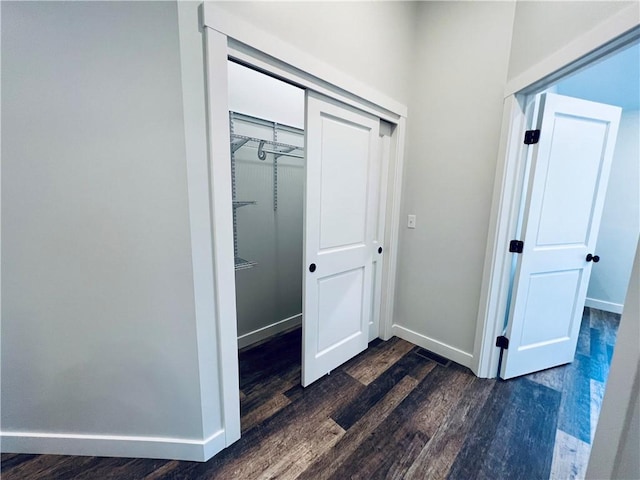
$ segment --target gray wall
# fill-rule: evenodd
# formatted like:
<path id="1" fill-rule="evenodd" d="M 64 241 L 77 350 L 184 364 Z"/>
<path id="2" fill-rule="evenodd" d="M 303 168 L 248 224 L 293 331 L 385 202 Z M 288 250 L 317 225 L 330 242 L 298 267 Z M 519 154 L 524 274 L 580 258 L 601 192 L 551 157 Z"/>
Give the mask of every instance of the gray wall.
<path id="1" fill-rule="evenodd" d="M 513 79 L 557 50 L 565 46 L 576 38 L 590 30 L 603 21 L 635 3 L 631 1 L 596 1 L 584 0 L 580 1 L 517 1 L 513 27 L 513 39 L 509 63 L 508 78 Z"/>
<path id="2" fill-rule="evenodd" d="M 640 457 L 637 455 L 640 450 L 640 392 L 637 388 L 634 396 L 635 398 L 629 406 L 630 416 L 629 414 L 628 427 L 621 439 L 621 447 L 613 473 L 613 478 L 622 479 L 633 479 L 640 478 Z M 640 384 L 640 379 L 636 375 L 636 385 Z"/>
<path id="3" fill-rule="evenodd" d="M 417 50 L 413 64 L 412 93 L 408 123 L 408 141 L 401 215 L 397 292 L 394 322 L 428 338 L 467 352 L 473 351 L 476 321 L 502 113 L 503 96 L 515 4 L 504 2 L 425 2 L 418 5 L 417 21 L 420 26 L 416 42 Z M 407 214 L 417 214 L 416 230 L 406 229 Z"/>
<path id="4" fill-rule="evenodd" d="M 418 25 L 408 125 L 407 153 L 401 225 L 395 322 L 433 341 L 434 348 L 446 346 L 443 351 L 472 355 L 478 308 L 502 116 L 502 106 L 506 83 L 607 18 L 630 6 L 627 2 L 425 2 L 419 4 L 416 20 Z M 409 212 L 417 215 L 417 229 L 406 230 L 406 216 Z"/>
<path id="5" fill-rule="evenodd" d="M 194 313 L 177 14 L 175 2 L 100 3 L 2 2 L 2 431 L 202 438 L 202 427 Z"/>
<path id="6" fill-rule="evenodd" d="M 623 479 L 640 479 L 640 461 L 638 455 L 640 448 L 640 427 L 638 413 L 638 404 L 640 385 L 640 299 L 640 244 L 638 244 L 631 280 L 620 325 L 613 359 L 595 435 L 586 477 L 595 480 L 608 478 Z"/>
<path id="7" fill-rule="evenodd" d="M 220 6 L 260 29 L 282 39 L 301 50 L 366 84 L 371 86 L 390 97 L 405 104 L 409 103 L 409 78 L 412 74 L 415 51 L 413 41 L 416 24 L 415 20 L 416 2 L 373 2 L 369 1 L 341 2 L 283 2 L 273 1 L 219 2 Z"/>

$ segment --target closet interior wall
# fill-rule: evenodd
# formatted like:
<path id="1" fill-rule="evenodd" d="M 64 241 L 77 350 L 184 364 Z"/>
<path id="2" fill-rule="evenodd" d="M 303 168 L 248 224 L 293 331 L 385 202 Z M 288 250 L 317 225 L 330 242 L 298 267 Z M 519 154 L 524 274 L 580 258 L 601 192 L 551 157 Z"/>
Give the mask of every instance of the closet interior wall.
<path id="1" fill-rule="evenodd" d="M 232 166 L 234 205 L 234 238 L 236 253 L 236 288 L 239 349 L 300 324 L 302 307 L 302 268 L 303 242 L 304 130 L 230 111 Z M 275 151 L 290 153 L 286 156 L 270 153 Z"/>

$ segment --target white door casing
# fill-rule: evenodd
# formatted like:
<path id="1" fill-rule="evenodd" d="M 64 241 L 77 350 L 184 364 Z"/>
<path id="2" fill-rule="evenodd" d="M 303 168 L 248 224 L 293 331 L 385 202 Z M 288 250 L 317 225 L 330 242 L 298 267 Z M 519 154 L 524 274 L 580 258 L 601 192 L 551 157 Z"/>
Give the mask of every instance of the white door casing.
<path id="1" fill-rule="evenodd" d="M 372 278 L 374 247 L 377 188 L 373 187 L 378 175 L 379 119 L 308 90 L 306 100 L 306 148 L 307 161 L 305 199 L 304 240 L 303 346 L 302 383 L 305 387 L 367 348 L 372 297 Z"/>
<path id="2" fill-rule="evenodd" d="M 548 93 L 542 95 L 537 124 L 541 132 L 539 142 L 532 146 L 531 170 L 527 190 L 523 224 L 523 252 L 519 257 L 513 285 L 513 295 L 507 330 L 509 341 L 499 375 L 505 379 L 571 362 L 574 358 L 584 303 L 593 262 L 587 261 L 587 254 L 596 255 L 596 243 L 621 111 L 618 107 Z"/>

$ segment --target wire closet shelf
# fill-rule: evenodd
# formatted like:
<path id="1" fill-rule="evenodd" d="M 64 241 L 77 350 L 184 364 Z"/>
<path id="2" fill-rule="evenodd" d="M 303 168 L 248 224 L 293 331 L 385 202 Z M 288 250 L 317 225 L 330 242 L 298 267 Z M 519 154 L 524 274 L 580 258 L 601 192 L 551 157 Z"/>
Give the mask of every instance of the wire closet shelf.
<path id="1" fill-rule="evenodd" d="M 273 154 L 276 159 L 283 156 L 304 159 L 303 147 L 288 144 L 284 143 L 236 134 L 231 134 L 231 145 L 232 153 L 234 153 L 244 146 L 253 147 L 257 149 L 257 155 L 260 160 L 266 160 L 266 154 Z"/>
<path id="2" fill-rule="evenodd" d="M 278 158 L 283 157 L 305 160 L 304 147 L 278 141 L 278 134 L 284 134 L 290 138 L 303 138 L 305 132 L 301 129 L 231 111 L 229 112 L 230 130 L 231 169 L 232 177 L 234 251 L 235 259 L 235 270 L 244 270 L 253 268 L 259 262 L 244 259 L 238 255 L 238 218 L 237 209 L 249 205 L 256 205 L 257 201 L 237 199 L 236 176 L 236 153 L 242 148 L 256 151 L 258 160 L 264 161 L 268 158 L 272 159 L 273 171 L 272 179 L 273 187 L 273 209 L 276 213 L 278 209 Z M 235 132 L 237 124 L 252 125 L 272 137 L 273 140 L 240 134 Z"/>

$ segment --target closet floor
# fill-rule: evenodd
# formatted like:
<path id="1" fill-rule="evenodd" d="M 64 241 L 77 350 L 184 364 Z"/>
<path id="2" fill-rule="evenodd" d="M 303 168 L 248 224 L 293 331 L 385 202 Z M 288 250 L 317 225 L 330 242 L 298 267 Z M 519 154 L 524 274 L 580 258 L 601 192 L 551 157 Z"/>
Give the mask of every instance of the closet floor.
<path id="1" fill-rule="evenodd" d="M 129 479 L 183 479 L 320 478 L 511 479 L 583 478 L 615 340 L 619 316 L 585 308 L 576 359 L 572 364 L 507 381 L 477 379 L 469 370 L 453 363 L 441 364 L 426 358 L 422 349 L 396 337 L 388 342 L 374 341 L 366 351 L 304 390 L 300 385 L 300 329 L 240 353 L 242 439 L 205 463 L 138 459 L 2 454 L 2 478 L 8 480 L 20 478 Z"/>

